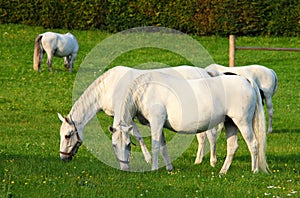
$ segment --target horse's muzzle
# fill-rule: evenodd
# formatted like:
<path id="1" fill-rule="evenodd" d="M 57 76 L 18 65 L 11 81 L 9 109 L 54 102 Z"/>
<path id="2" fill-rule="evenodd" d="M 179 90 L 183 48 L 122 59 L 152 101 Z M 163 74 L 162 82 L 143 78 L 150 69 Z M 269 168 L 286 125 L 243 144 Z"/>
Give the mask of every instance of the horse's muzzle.
<path id="1" fill-rule="evenodd" d="M 60 157 L 61 160 L 65 162 L 67 162 L 71 161 L 73 156 L 71 155 L 65 155 L 61 154 Z"/>

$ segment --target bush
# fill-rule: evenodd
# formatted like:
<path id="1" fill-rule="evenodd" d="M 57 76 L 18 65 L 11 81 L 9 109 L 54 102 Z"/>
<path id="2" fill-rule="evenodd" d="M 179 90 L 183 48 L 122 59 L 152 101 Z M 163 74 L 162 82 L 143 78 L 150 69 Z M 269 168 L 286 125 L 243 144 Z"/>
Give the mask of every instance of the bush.
<path id="1" fill-rule="evenodd" d="M 87 29 L 99 29 L 111 32 L 116 32 L 135 27 L 142 26 L 159 26 L 172 28 L 183 32 L 201 35 L 219 35 L 226 36 L 230 34 L 243 35 L 253 35 L 296 36 L 300 36 L 300 5 L 298 0 L 290 0 L 286 1 L 282 0 L 188 0 L 184 1 L 178 0 L 133 0 L 129 1 L 119 0 L 44 0 L 12 0 L 8 2 L 0 1 L 0 23 L 18 23 L 30 25 L 41 26 L 48 28 Z"/>

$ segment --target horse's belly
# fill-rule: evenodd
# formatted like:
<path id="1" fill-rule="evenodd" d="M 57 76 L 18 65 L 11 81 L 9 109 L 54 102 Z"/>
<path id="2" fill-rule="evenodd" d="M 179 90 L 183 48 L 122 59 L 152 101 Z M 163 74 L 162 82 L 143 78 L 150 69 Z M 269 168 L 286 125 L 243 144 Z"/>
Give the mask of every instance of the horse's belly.
<path id="1" fill-rule="evenodd" d="M 207 130 L 212 128 L 218 124 L 216 124 L 212 125 L 212 122 L 208 119 L 200 121 L 194 120 L 187 120 L 183 119 L 179 121 L 166 120 L 165 127 L 170 129 L 176 132 L 180 133 L 189 134 L 193 134 L 206 131 Z"/>
<path id="2" fill-rule="evenodd" d="M 54 54 L 55 56 L 60 57 L 64 57 L 68 56 L 72 54 L 72 50 L 64 49 L 64 51 L 60 50 L 57 50 Z"/>

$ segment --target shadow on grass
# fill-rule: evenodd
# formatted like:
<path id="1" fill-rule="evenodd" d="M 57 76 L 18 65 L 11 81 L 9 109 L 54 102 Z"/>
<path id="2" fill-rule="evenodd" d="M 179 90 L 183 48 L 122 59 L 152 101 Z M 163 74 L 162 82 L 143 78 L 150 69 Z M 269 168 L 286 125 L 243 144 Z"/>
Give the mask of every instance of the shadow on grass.
<path id="1" fill-rule="evenodd" d="M 273 130 L 271 134 L 274 133 L 288 133 L 286 132 L 291 133 L 300 133 L 300 129 L 299 128 L 297 129 L 279 129 Z"/>

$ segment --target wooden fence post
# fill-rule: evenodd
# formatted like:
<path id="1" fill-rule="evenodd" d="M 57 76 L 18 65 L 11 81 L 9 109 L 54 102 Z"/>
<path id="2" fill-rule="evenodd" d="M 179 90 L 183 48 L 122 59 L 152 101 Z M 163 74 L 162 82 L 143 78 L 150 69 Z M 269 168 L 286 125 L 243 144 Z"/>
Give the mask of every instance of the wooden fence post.
<path id="1" fill-rule="evenodd" d="M 234 67 L 235 63 L 235 36 L 233 35 L 229 35 L 229 67 Z"/>
<path id="2" fill-rule="evenodd" d="M 235 43 L 235 36 L 233 35 L 229 35 L 229 67 L 234 67 L 235 63 L 235 51 L 238 50 L 260 50 L 277 51 L 287 51 L 296 52 L 300 52 L 300 48 L 283 48 L 265 47 L 246 47 L 236 46 Z"/>

